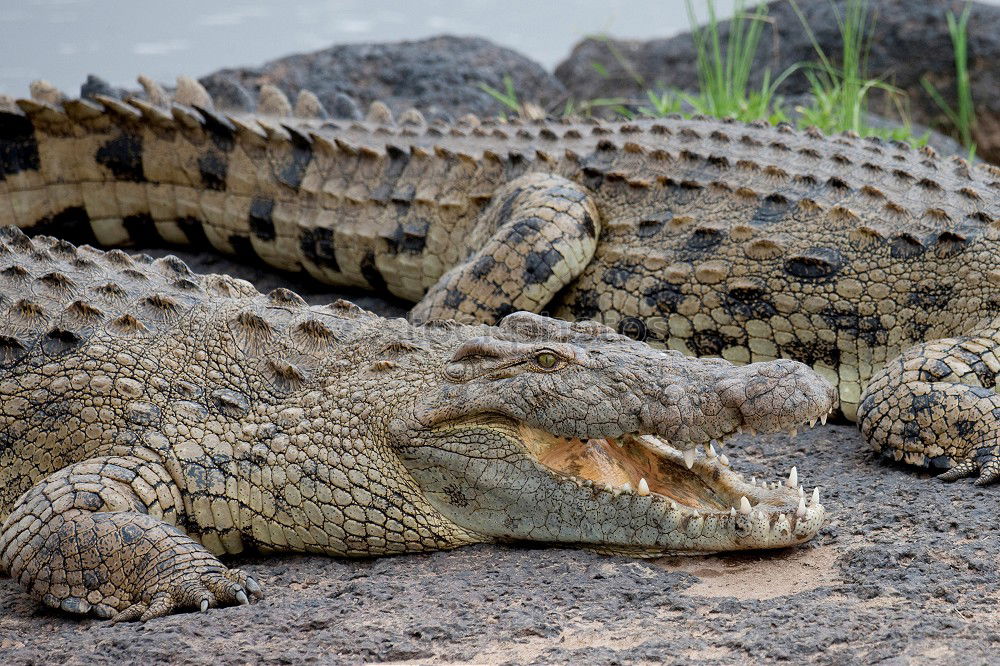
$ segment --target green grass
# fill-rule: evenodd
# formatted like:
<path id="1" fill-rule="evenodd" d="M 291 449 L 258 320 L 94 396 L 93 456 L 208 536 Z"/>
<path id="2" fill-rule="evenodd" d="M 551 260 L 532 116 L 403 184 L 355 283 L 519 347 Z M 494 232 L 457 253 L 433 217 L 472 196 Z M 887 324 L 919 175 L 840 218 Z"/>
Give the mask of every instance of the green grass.
<path id="1" fill-rule="evenodd" d="M 776 112 L 780 115 L 780 106 L 775 99 L 775 89 L 796 67 L 789 68 L 772 82 L 770 71 L 765 69 L 760 89 L 749 89 L 750 74 L 758 49 L 764 25 L 768 21 L 766 4 L 760 3 L 752 14 L 746 13 L 744 0 L 737 0 L 724 53 L 713 1 L 707 3 L 709 18 L 705 26 L 698 26 L 691 0 L 686 0 L 686 8 L 697 58 L 699 89 L 698 94 L 681 94 L 682 98 L 699 114 L 748 121 L 771 117 Z"/>
<path id="2" fill-rule="evenodd" d="M 868 0 L 848 0 L 842 16 L 832 2 L 840 35 L 840 54 L 826 54 L 796 0 L 789 1 L 815 51 L 815 61 L 795 63 L 776 76 L 766 68 L 757 87 L 749 83 L 765 26 L 770 20 L 765 2 L 748 11 L 744 0 L 736 0 L 727 38 L 722 38 L 713 0 L 707 0 L 708 22 L 699 26 L 694 13 L 692 0 L 685 1 L 697 61 L 698 89 L 694 94 L 674 89 L 653 90 L 606 35 L 593 37 L 604 42 L 612 56 L 638 86 L 646 91 L 644 99 L 614 98 L 567 101 L 561 110 L 563 115 L 590 115 L 599 110 L 611 110 L 624 117 L 647 116 L 659 117 L 676 113 L 731 118 L 746 122 L 765 120 L 773 124 L 794 120 L 799 127 L 816 127 L 827 133 L 850 131 L 863 136 L 874 135 L 925 145 L 929 134 L 913 135 L 902 91 L 868 73 L 868 58 L 877 18 L 870 9 Z M 960 17 L 948 12 L 948 25 L 954 49 L 957 86 L 957 109 L 952 109 L 928 80 L 921 82 L 957 130 L 963 144 L 974 154 L 972 139 L 974 116 L 968 70 L 967 27 L 970 10 L 968 4 Z M 897 112 L 900 127 L 890 129 L 872 126 L 868 121 L 868 97 L 876 91 L 885 95 Z M 811 101 L 792 108 L 776 93 L 783 80 L 799 71 L 807 80 Z M 504 78 L 503 92 L 482 83 L 479 87 L 515 113 L 524 113 L 509 76 Z M 609 77 L 607 69 L 596 61 L 592 65 L 599 76 Z"/>
<path id="3" fill-rule="evenodd" d="M 960 141 L 969 151 L 969 160 L 974 159 L 976 147 L 972 137 L 975 119 L 968 67 L 968 38 L 967 27 L 972 5 L 968 2 L 958 18 L 950 9 L 947 14 L 947 22 L 953 49 L 956 77 L 957 110 L 952 108 L 926 76 L 922 77 L 921 83 L 927 93 L 943 111 L 952 125 L 958 133 Z"/>
<path id="4" fill-rule="evenodd" d="M 914 137 L 909 127 L 909 121 L 902 104 L 902 92 L 881 80 L 868 76 L 868 59 L 876 18 L 869 10 L 867 0 L 848 0 L 843 16 L 834 8 L 841 39 L 841 50 L 839 62 L 824 52 L 795 0 L 789 1 L 817 55 L 817 61 L 803 65 L 812 99 L 811 105 L 795 109 L 800 113 L 799 125 L 814 126 L 827 133 L 851 131 L 863 136 L 877 135 L 924 143 L 927 137 Z M 868 122 L 868 95 L 876 89 L 884 92 L 894 104 L 903 126 L 894 130 L 872 127 Z"/>

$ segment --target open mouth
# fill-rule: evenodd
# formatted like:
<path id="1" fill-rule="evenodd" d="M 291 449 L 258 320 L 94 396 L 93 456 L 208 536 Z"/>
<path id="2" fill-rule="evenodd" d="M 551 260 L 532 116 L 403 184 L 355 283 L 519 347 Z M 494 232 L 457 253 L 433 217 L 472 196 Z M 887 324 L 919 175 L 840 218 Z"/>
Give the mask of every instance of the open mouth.
<path id="1" fill-rule="evenodd" d="M 726 544 L 725 534 L 748 548 L 774 548 L 802 542 L 814 535 L 821 525 L 825 514 L 818 487 L 808 493 L 800 481 L 795 467 L 776 481 L 748 479 L 731 469 L 727 455 L 718 452 L 712 442 L 702 450 L 697 447 L 681 451 L 651 435 L 631 435 L 610 439 L 592 439 L 564 438 L 521 424 L 519 433 L 523 443 L 540 464 L 555 474 L 592 491 L 596 499 L 605 498 L 649 497 L 651 511 L 658 503 L 666 511 L 675 513 L 679 524 L 694 541 L 707 536 L 706 550 L 731 548 L 733 543 Z"/>

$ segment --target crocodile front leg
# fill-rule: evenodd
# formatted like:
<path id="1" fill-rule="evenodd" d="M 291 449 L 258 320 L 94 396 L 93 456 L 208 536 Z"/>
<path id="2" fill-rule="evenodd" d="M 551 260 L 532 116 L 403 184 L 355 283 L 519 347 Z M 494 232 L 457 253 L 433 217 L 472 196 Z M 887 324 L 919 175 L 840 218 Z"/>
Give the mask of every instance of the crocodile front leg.
<path id="1" fill-rule="evenodd" d="M 539 313 L 555 294 L 579 275 L 593 257 L 600 231 L 600 223 L 593 195 L 583 187 L 562 177 L 544 173 L 532 173 L 513 180 L 497 192 L 477 227 L 490 234 L 467 259 L 444 274 L 409 314 L 412 321 L 421 322 L 433 319 L 451 319 L 496 323 L 504 316 L 519 309 Z"/>
<path id="2" fill-rule="evenodd" d="M 161 518 L 175 518 L 182 510 L 179 492 L 164 467 L 135 457 L 99 457 L 80 462 L 47 477 L 22 496 L 0 528 L 0 566 L 34 596 L 47 605 L 72 612 L 94 614 L 117 621 L 146 620 L 189 607 L 205 609 L 220 604 L 245 604 L 262 593 L 254 580 L 237 569 L 229 569 L 199 543 Z"/>
<path id="3" fill-rule="evenodd" d="M 978 474 L 977 486 L 1000 480 L 1000 395 L 996 390 L 996 376 L 1000 369 L 1000 347 L 995 340 L 983 335 L 938 340 L 910 348 L 874 376 L 862 395 L 858 413 L 858 423 L 864 437 L 877 451 L 896 460 L 927 467 L 950 468 L 939 477 L 948 481 Z"/>

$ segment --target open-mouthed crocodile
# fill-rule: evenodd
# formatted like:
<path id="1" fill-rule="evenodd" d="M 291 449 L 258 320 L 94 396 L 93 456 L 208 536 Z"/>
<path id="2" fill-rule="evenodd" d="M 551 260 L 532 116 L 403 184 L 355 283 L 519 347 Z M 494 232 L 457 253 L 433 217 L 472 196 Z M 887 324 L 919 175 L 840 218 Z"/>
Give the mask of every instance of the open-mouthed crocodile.
<path id="1" fill-rule="evenodd" d="M 294 107 L 278 90 L 264 86 L 257 114 L 221 114 L 196 81 L 180 79 L 174 99 L 145 78 L 146 100 L 67 100 L 49 86 L 36 84 L 31 100 L 10 101 L 0 115 L 0 222 L 78 242 L 145 245 L 163 240 L 255 256 L 280 269 L 306 272 L 325 282 L 384 290 L 417 303 L 411 318 L 462 318 L 493 323 L 514 310 L 546 312 L 563 319 L 596 319 L 628 335 L 697 356 L 718 356 L 739 363 L 790 357 L 807 363 L 836 386 L 844 415 L 856 418 L 863 388 L 877 371 L 910 345 L 966 334 L 991 341 L 997 329 L 976 327 L 1000 313 L 1000 169 L 943 159 L 900 143 L 709 119 L 503 122 L 466 118 L 455 125 L 429 124 L 413 109 L 394 120 L 385 105 L 374 103 L 366 121 L 324 120 L 315 96 L 304 92 Z M 991 452 L 962 434 L 967 415 L 944 409 L 924 427 L 865 428 L 872 444 L 898 459 L 930 466 L 979 466 Z M 865 404 L 895 424 L 927 415 L 898 413 L 911 403 L 885 399 L 909 391 L 897 378 Z M 1000 365 L 991 352 L 976 355 L 976 382 L 992 390 Z M 950 405 L 945 394 L 977 395 L 959 384 L 944 391 L 932 386 L 933 400 Z M 991 433 L 1000 428 L 991 416 L 984 427 Z"/>
<path id="2" fill-rule="evenodd" d="M 284 288 L 262 296 L 249 283 L 217 275 L 199 276 L 174 257 L 159 259 L 80 247 L 47 236 L 30 239 L 14 227 L 0 227 L 0 566 L 43 603 L 70 611 L 124 619 L 150 618 L 184 607 L 247 602 L 261 591 L 256 582 L 215 559 L 248 548 L 361 556 L 439 550 L 477 542 L 524 540 L 574 544 L 602 551 L 647 556 L 790 546 L 814 537 L 825 517 L 817 489 L 806 493 L 795 471 L 771 484 L 744 480 L 714 444 L 742 430 L 785 431 L 826 417 L 836 401 L 833 387 L 803 364 L 787 359 L 741 366 L 651 348 L 593 322 L 572 324 L 527 313 L 512 314 L 495 327 L 444 322 L 422 326 L 377 317 L 343 301 L 313 308 Z"/>

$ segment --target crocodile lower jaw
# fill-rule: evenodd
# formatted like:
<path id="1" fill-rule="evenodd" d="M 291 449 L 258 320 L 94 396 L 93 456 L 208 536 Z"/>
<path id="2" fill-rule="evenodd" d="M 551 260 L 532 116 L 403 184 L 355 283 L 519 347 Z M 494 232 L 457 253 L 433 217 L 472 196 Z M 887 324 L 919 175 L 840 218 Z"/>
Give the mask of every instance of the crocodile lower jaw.
<path id="1" fill-rule="evenodd" d="M 706 552 L 739 548 L 775 548 L 801 543 L 815 536 L 826 517 L 818 486 L 807 494 L 794 466 L 787 477 L 770 483 L 753 478 L 749 481 L 731 468 L 727 455 L 717 453 L 711 443 L 703 452 L 696 449 L 679 450 L 651 435 L 628 435 L 614 439 L 580 439 L 559 437 L 522 424 L 520 434 L 525 446 L 535 454 L 539 463 L 567 481 L 592 490 L 596 497 L 621 498 L 624 494 L 663 502 L 666 511 L 676 514 L 676 523 L 692 540 L 691 545 L 677 552 Z M 662 550 L 638 548 L 605 548 L 601 550 L 638 555 L 658 555 Z M 704 548 L 695 546 L 702 536 L 707 537 Z"/>

